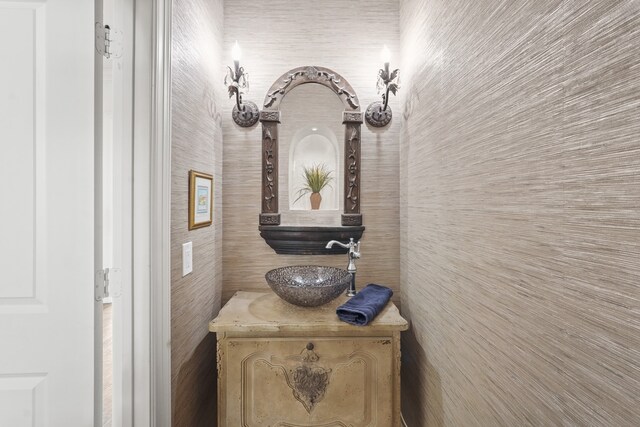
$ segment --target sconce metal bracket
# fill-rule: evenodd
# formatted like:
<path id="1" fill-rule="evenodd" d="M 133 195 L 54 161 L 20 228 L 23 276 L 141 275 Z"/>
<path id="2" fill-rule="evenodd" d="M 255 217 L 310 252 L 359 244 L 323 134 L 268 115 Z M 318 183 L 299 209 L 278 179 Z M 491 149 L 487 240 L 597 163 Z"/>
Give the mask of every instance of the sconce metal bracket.
<path id="1" fill-rule="evenodd" d="M 387 105 L 386 109 L 383 111 L 383 103 L 378 101 L 370 104 L 367 109 L 365 115 L 366 122 L 371 126 L 376 127 L 383 127 L 389 124 L 392 118 L 392 112 L 391 107 Z"/>
<path id="2" fill-rule="evenodd" d="M 236 124 L 242 127 L 250 127 L 256 124 L 260 116 L 260 112 L 257 105 L 251 101 L 243 101 L 241 105 L 244 110 L 239 110 L 237 106 L 238 105 L 234 106 L 232 113 L 232 118 Z"/>

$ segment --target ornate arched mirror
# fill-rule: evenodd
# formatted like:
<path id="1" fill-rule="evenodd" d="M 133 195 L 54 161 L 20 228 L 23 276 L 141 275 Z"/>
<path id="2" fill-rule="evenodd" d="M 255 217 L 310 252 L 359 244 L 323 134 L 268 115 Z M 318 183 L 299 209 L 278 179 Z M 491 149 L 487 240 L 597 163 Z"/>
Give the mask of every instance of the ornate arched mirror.
<path id="1" fill-rule="evenodd" d="M 350 237 L 359 240 L 364 230 L 360 208 L 360 171 L 361 167 L 360 142 L 362 115 L 357 95 L 349 83 L 341 76 L 327 67 L 306 66 L 290 70 L 277 79 L 267 93 L 260 116 L 262 125 L 262 209 L 259 217 L 261 236 L 279 254 L 328 254 L 345 252 L 343 248 L 324 249 L 329 240 L 348 241 Z"/>

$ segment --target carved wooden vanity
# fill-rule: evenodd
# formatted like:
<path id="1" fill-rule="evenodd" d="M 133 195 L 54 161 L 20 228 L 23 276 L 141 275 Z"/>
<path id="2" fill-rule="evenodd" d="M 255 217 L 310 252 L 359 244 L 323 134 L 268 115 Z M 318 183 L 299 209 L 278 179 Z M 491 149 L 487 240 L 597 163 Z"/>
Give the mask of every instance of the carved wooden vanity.
<path id="1" fill-rule="evenodd" d="M 238 292 L 222 309 L 217 318 L 210 322 L 209 331 L 217 333 L 218 347 L 218 414 L 219 426 L 234 427 L 274 426 L 289 427 L 355 427 L 364 426 L 393 427 L 400 426 L 400 332 L 409 326 L 392 302 L 368 327 L 357 327 L 339 321 L 335 313 L 336 307 L 346 301 L 344 295 L 324 306 L 313 308 L 296 307 L 285 302 L 270 291 L 265 293 L 255 292 Z"/>

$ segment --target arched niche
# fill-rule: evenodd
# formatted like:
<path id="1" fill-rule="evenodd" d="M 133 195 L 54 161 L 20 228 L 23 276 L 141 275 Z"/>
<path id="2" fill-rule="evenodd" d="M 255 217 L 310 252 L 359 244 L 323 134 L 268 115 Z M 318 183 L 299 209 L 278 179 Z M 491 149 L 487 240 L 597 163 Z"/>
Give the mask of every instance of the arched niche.
<path id="1" fill-rule="evenodd" d="M 341 147 L 334 132 L 327 126 L 307 127 L 297 130 L 290 143 L 288 157 L 288 209 L 293 211 L 309 209 L 310 202 L 308 197 L 297 197 L 296 193 L 304 183 L 302 177 L 306 165 L 317 163 L 324 165 L 330 170 L 338 170 L 341 166 L 342 157 L 339 152 Z M 342 175 L 333 177 L 333 185 L 327 188 L 326 194 L 322 196 L 321 210 L 337 211 L 341 209 L 342 197 Z"/>
<path id="2" fill-rule="evenodd" d="M 345 250 L 336 245 L 330 250 L 323 248 L 330 239 L 347 241 L 352 237 L 359 240 L 364 230 L 360 208 L 360 180 L 361 158 L 360 142 L 362 118 L 359 100 L 353 88 L 343 77 L 328 68 L 315 66 L 306 66 L 292 69 L 276 80 L 267 93 L 260 116 L 262 128 L 262 201 L 259 219 L 261 235 L 276 252 L 291 254 L 320 254 L 341 253 Z M 341 168 L 343 188 L 339 226 L 328 227 L 324 226 L 282 225 L 279 202 L 279 136 L 278 128 L 281 118 L 280 106 L 282 101 L 291 90 L 302 84 L 318 84 L 328 87 L 339 98 L 343 105 L 342 122 L 344 129 L 344 143 Z M 311 99 L 308 108 L 313 109 L 313 103 Z"/>

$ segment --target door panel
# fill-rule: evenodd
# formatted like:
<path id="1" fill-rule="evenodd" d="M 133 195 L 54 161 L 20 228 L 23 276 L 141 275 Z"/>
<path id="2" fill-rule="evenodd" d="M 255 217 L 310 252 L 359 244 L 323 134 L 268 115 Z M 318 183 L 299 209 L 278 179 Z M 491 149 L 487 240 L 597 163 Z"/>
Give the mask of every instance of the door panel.
<path id="1" fill-rule="evenodd" d="M 0 78 L 4 96 L 0 97 L 0 113 L 2 124 L 2 154 L 0 158 L 0 180 L 3 184 L 3 199 L 18 203 L 2 203 L 0 207 L 1 229 L 0 250 L 2 254 L 23 254 L 19 257 L 3 256 L 0 260 L 0 271 L 4 272 L 0 291 L 0 312 L 31 312 L 45 309 L 45 298 L 46 278 L 44 274 L 46 258 L 42 252 L 39 257 L 37 251 L 42 245 L 44 237 L 42 233 L 36 234 L 35 229 L 43 229 L 46 213 L 43 173 L 43 154 L 46 148 L 43 131 L 44 118 L 37 110 L 43 111 L 44 95 L 44 29 L 45 19 L 43 8 L 28 3 L 23 7 L 8 7 L 0 1 L 0 27 L 13 37 L 0 37 L 0 50 L 12 66 L 0 66 Z"/>
<path id="2" fill-rule="evenodd" d="M 93 238 L 94 231 L 93 62 L 93 3 L 62 0 L 9 2 L 0 0 L 0 50 L 3 54 L 3 64 L 0 68 L 0 232 L 0 340 L 0 426 L 90 426 L 93 422 Z"/>

